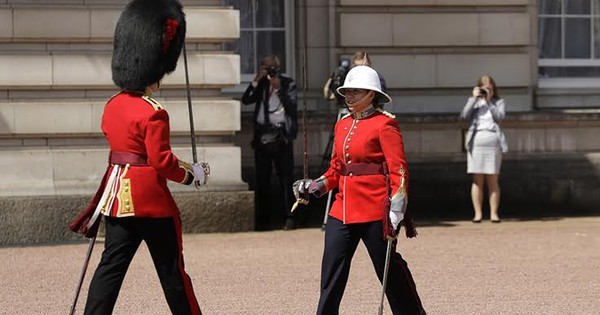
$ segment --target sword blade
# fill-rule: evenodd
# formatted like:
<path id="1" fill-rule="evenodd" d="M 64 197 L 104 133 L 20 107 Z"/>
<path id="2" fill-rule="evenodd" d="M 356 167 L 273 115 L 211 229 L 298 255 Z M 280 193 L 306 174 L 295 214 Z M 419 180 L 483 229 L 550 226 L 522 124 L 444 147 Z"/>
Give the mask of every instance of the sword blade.
<path id="1" fill-rule="evenodd" d="M 76 290 L 75 294 L 69 314 L 72 315 L 75 313 L 76 306 L 80 292 L 85 276 L 89 263 L 95 242 L 96 238 L 96 234 L 94 237 L 89 240 L 89 243 L 87 252 L 83 266 L 80 275 L 78 284 Z"/>
<path id="2" fill-rule="evenodd" d="M 390 262 L 392 246 L 393 239 L 389 238 L 388 237 L 387 244 L 386 257 L 385 262 L 384 273 L 382 283 L 382 291 L 379 309 L 378 314 L 381 315 L 383 314 L 383 308 L 386 289 L 389 270 L 389 266 Z"/>
<path id="3" fill-rule="evenodd" d="M 187 95 L 188 109 L 190 125 L 190 131 L 193 163 L 197 163 L 198 161 L 196 147 L 195 129 L 194 125 L 193 110 L 191 98 L 191 93 L 189 79 L 188 67 L 186 46 L 184 42 L 183 49 L 184 65 L 185 71 L 186 91 Z"/>

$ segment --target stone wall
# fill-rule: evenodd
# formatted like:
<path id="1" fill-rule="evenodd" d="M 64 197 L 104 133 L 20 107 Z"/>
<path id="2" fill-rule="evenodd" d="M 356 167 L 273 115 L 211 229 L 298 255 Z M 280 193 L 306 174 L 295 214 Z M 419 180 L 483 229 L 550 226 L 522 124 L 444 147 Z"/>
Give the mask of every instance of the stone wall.
<path id="1" fill-rule="evenodd" d="M 600 215 L 600 142 L 596 140 L 600 132 L 600 113 L 596 111 L 577 112 L 544 112 L 509 114 L 503 123 L 509 146 L 509 152 L 504 154 L 500 180 L 502 192 L 501 211 L 504 218 L 517 218 L 551 216 Z M 470 193 L 471 178 L 466 172 L 466 154 L 463 148 L 463 130 L 468 127 L 467 122 L 459 119 L 457 114 L 439 114 L 419 115 L 398 114 L 397 116 L 404 138 L 404 144 L 410 172 L 410 206 L 418 220 L 452 218 L 470 219 L 472 212 Z M 329 154 L 326 149 L 335 118 L 331 115 L 318 115 L 311 113 L 308 124 L 309 177 L 318 177 L 323 173 Z M 300 210 L 302 223 L 309 226 L 318 226 L 322 220 L 325 207 L 325 198 L 311 201 L 306 210 Z M 243 177 L 252 189 L 254 178 L 253 150 L 243 147 L 242 153 Z M 242 115 L 242 130 L 235 141 L 241 146 L 250 141 L 251 116 Z M 295 142 L 295 178 L 302 178 L 302 133 Z"/>
<path id="2" fill-rule="evenodd" d="M 374 68 L 385 78 L 388 92 L 394 101 L 387 109 L 396 113 L 437 113 L 458 112 L 464 104 L 464 96 L 469 94 L 480 75 L 487 73 L 494 77 L 514 112 L 527 112 L 533 110 L 535 103 L 534 96 L 537 83 L 536 1 L 524 0 L 505 1 L 497 0 L 425 0 L 405 1 L 379 0 L 367 1 L 343 0 L 339 1 L 307 1 L 306 9 L 298 3 L 299 35 L 296 39 L 298 48 L 307 47 L 307 86 L 309 93 L 319 92 L 326 79 L 337 66 L 340 58 L 349 58 L 357 50 L 368 51 Z M 303 32 L 307 33 L 307 43 L 303 42 Z M 303 73 L 299 63 L 296 73 Z M 298 49 L 296 54 L 303 55 L 303 51 Z"/>
<path id="3" fill-rule="evenodd" d="M 89 195 L 64 195 L 62 196 L 10 197 L 0 198 L 0 232 L 0 246 L 42 243 L 52 243 L 84 240 L 82 236 L 67 230 L 68 226 L 81 210 L 85 209 L 91 198 Z M 252 192 L 244 191 L 232 192 L 203 192 L 174 193 L 174 198 L 181 212 L 183 233 L 231 232 L 254 231 L 254 197 Z"/>
<path id="4" fill-rule="evenodd" d="M 0 0 L 0 153 L 0 203 L 3 207 L 0 223 L 0 244 L 7 244 L 62 241 L 76 238 L 65 231 L 65 223 L 72 219 L 95 191 L 106 166 L 108 147 L 100 129 L 101 116 L 106 99 L 119 91 L 112 82 L 111 67 L 112 39 L 116 22 L 127 0 Z M 241 176 L 241 149 L 233 144 L 233 136 L 240 128 L 240 102 L 222 95 L 220 89 L 240 83 L 240 59 L 238 55 L 223 50 L 223 44 L 239 37 L 239 12 L 223 5 L 219 0 L 185 0 L 187 27 L 186 41 L 195 125 L 195 135 L 199 160 L 210 162 L 212 171 L 210 185 L 198 193 L 188 186 L 170 185 L 182 207 L 186 232 L 204 232 L 248 230 L 253 228 L 253 201 Z M 175 153 L 184 160 L 192 160 L 183 56 L 175 72 L 163 79 L 160 92 L 153 95 L 170 113 L 171 143 Z M 235 225 L 230 224 L 240 217 L 244 221 Z"/>

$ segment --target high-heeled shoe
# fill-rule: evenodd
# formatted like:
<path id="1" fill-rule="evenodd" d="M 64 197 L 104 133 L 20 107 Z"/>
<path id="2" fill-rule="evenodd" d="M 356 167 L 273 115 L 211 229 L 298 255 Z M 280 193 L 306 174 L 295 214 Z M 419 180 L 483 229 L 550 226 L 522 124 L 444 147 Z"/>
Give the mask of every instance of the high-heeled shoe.
<path id="1" fill-rule="evenodd" d="M 472 222 L 475 223 L 480 223 L 483 221 L 480 219 L 472 219 Z"/>
<path id="2" fill-rule="evenodd" d="M 497 219 L 491 219 L 491 222 L 494 223 L 500 223 L 501 221 L 501 219 L 499 218 Z"/>

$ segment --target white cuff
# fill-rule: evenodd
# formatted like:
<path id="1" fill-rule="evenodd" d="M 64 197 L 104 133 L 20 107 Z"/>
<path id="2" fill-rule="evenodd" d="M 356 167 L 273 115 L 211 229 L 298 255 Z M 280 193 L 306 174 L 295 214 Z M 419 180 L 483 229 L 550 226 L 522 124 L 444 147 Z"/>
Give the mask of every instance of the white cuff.
<path id="1" fill-rule="evenodd" d="M 392 225 L 394 230 L 396 230 L 397 229 L 399 224 L 404 218 L 404 213 L 402 212 L 390 211 L 389 214 L 390 221 Z"/>

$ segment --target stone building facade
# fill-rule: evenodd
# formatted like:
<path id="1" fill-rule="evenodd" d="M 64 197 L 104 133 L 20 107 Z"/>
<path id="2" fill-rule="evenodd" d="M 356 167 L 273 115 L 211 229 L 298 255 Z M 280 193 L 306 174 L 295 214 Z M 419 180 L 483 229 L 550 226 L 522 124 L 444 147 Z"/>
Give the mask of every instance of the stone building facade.
<path id="1" fill-rule="evenodd" d="M 600 61 L 591 31 L 597 27 L 595 1 L 578 2 L 519 0 L 326 0 L 285 1 L 294 11 L 294 35 L 290 59 L 296 60 L 289 72 L 303 86 L 302 77 L 306 75 L 305 91 L 308 120 L 308 151 L 312 177 L 318 177 L 337 109 L 322 97 L 322 85 L 342 58 L 348 58 L 357 50 L 368 50 L 375 69 L 383 75 L 394 103 L 384 108 L 396 115 L 402 128 L 411 172 L 411 206 L 418 217 L 444 217 L 469 218 L 472 210 L 469 192 L 470 178 L 466 173 L 466 156 L 463 149 L 463 133 L 468 123 L 457 118 L 479 76 L 487 72 L 497 80 L 500 93 L 507 103 L 507 117 L 502 125 L 508 137 L 509 151 L 505 156 L 500 182 L 503 192 L 501 210 L 505 217 L 535 215 L 568 215 L 598 213 L 600 209 L 600 143 L 597 139 L 600 129 L 600 80 L 594 76 Z M 236 137 L 239 145 L 247 143 L 250 117 L 242 108 L 242 132 Z M 251 173 L 252 151 L 242 148 L 244 174 Z M 302 164 L 302 141 L 296 141 L 296 163 Z M 251 182 L 252 175 L 242 175 Z M 299 166 L 297 176 L 303 175 Z"/>
<path id="2" fill-rule="evenodd" d="M 127 0 L 66 0 L 46 1 L 0 0 L 0 170 L 0 200 L 3 210 L 0 216 L 2 235 L 0 243 L 39 242 L 76 237 L 66 231 L 66 225 L 86 203 L 95 191 L 106 166 L 108 149 L 100 128 L 101 115 L 106 100 L 118 91 L 112 82 L 110 65 L 114 27 Z M 221 94 L 221 88 L 238 84 L 240 80 L 239 55 L 221 50 L 223 43 L 237 39 L 239 35 L 239 11 L 221 5 L 221 1 L 184 1 L 187 20 L 187 48 L 199 160 L 210 162 L 212 171 L 211 186 L 200 192 L 186 186 L 172 185 L 190 231 L 248 230 L 253 228 L 252 196 L 241 178 L 241 149 L 233 144 L 233 137 L 240 129 L 240 103 Z M 173 148 L 177 155 L 188 162 L 192 159 L 185 81 L 184 62 L 180 60 L 177 70 L 163 81 L 161 92 L 154 96 L 170 113 Z M 233 215 L 242 219 L 235 227 L 229 224 Z M 222 213 L 218 218 L 210 213 Z"/>
<path id="3" fill-rule="evenodd" d="M 395 101 L 385 109 L 396 114 L 402 128 L 411 172 L 411 206 L 419 219 L 427 216 L 469 218 L 471 209 L 462 132 L 468 124 L 457 117 L 479 75 L 489 72 L 497 81 L 509 115 L 502 125 L 508 136 L 509 152 L 505 156 L 501 178 L 503 192 L 501 209 L 504 217 L 546 214 L 565 215 L 599 213 L 600 195 L 600 82 L 594 75 L 600 59 L 591 33 L 588 47 L 573 35 L 595 28 L 595 1 L 582 1 L 581 7 L 572 7 L 559 1 L 509 0 L 277 0 L 184 0 L 188 26 L 188 49 L 199 158 L 210 162 L 214 174 L 210 186 L 200 193 L 174 185 L 189 231 L 239 231 L 253 228 L 253 153 L 249 146 L 251 134 L 251 108 L 239 104 L 240 95 L 253 77 L 259 55 L 269 50 L 283 54 L 285 72 L 299 83 L 301 111 L 306 104 L 310 176 L 318 176 L 338 108 L 322 98 L 322 85 L 341 59 L 349 57 L 357 50 L 368 50 L 374 66 L 386 79 L 387 91 Z M 73 238 L 61 228 L 94 191 L 106 160 L 106 144 L 98 125 L 105 100 L 116 92 L 109 73 L 114 24 L 127 0 L 0 0 L 0 191 L 2 243 L 37 242 Z M 170 111 L 174 150 L 182 157 L 191 157 L 182 61 L 176 72 L 166 79 L 157 98 Z M 302 141 L 296 141 L 296 176 L 302 176 Z M 314 201 L 311 217 L 323 217 L 322 201 Z"/>

